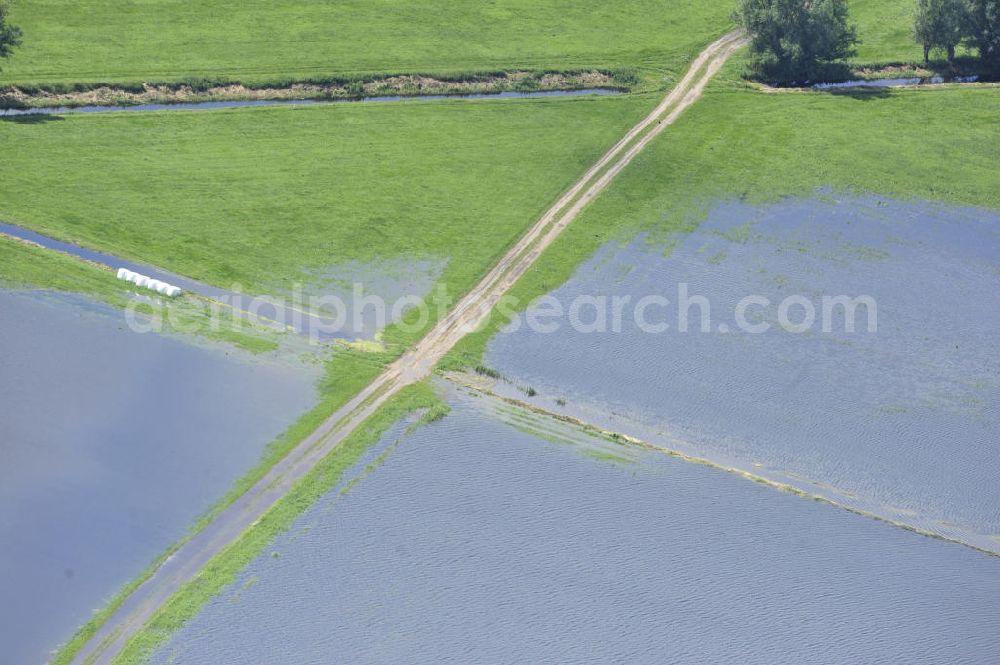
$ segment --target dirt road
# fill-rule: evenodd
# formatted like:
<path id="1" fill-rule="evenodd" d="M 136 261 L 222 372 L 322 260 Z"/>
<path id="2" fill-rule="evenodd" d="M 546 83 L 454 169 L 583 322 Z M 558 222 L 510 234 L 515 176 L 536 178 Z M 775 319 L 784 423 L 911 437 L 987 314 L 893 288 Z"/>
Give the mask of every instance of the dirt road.
<path id="1" fill-rule="evenodd" d="M 337 411 L 243 496 L 226 509 L 158 568 L 151 578 L 135 590 L 96 634 L 82 647 L 73 660 L 74 665 L 108 665 L 163 604 L 215 557 L 265 514 L 267 510 L 380 407 L 403 388 L 427 377 L 441 358 L 467 334 L 478 327 L 500 299 L 534 263 L 540 255 L 597 195 L 657 136 L 700 97 L 706 85 L 744 41 L 738 33 L 731 33 L 711 44 L 695 59 L 686 75 L 649 116 L 633 128 L 554 204 L 465 297 L 420 341 L 346 405 Z"/>

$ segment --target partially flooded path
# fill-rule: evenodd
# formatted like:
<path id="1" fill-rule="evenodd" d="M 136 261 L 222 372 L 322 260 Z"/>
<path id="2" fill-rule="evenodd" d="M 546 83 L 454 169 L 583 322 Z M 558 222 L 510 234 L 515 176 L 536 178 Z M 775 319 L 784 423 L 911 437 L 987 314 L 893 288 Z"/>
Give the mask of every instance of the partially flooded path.
<path id="1" fill-rule="evenodd" d="M 73 664 L 109 665 L 160 608 L 208 563 L 234 542 L 322 460 L 400 390 L 429 376 L 439 360 L 488 316 L 493 307 L 589 203 L 602 192 L 640 152 L 701 97 L 707 85 L 732 55 L 745 45 L 745 39 L 735 31 L 712 43 L 694 60 L 687 74 L 653 111 L 614 146 L 505 254 L 492 270 L 426 336 L 342 408 L 333 414 L 251 489 L 179 549 L 173 557 L 134 592 L 76 654 Z"/>

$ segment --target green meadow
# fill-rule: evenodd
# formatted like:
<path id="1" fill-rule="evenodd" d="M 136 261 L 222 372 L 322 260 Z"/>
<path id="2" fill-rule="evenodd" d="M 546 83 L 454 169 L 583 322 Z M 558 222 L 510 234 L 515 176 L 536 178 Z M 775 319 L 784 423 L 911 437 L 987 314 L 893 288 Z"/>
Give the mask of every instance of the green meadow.
<path id="1" fill-rule="evenodd" d="M 568 0 L 458 0 L 422 2 L 414 0 L 339 0 L 335 2 L 310 2 L 303 0 L 274 0 L 247 8 L 246 2 L 219 0 L 192 3 L 173 0 L 95 0 L 83 3 L 66 0 L 35 0 L 19 2 L 11 19 L 25 30 L 25 44 L 0 76 L 0 82 L 41 83 L 172 81 L 188 78 L 235 79 L 242 81 L 274 81 L 369 73 L 460 73 L 514 69 L 549 70 L 651 66 L 658 69 L 675 67 L 730 26 L 731 2 L 715 0 L 625 0 L 609 3 Z"/>
<path id="2" fill-rule="evenodd" d="M 428 260 L 446 263 L 442 279 L 454 295 L 465 291 L 541 213 L 654 102 L 650 97 L 633 96 L 616 98 L 533 99 L 501 101 L 455 101 L 146 113 L 80 114 L 24 122 L 0 121 L 0 142 L 6 149 L 0 168 L 0 219 L 228 288 L 234 281 L 259 292 L 289 289 L 295 281 L 310 282 L 320 272 L 350 262 L 371 263 L 374 274 L 384 259 Z"/>
<path id="3" fill-rule="evenodd" d="M 159 82 L 200 80 L 279 84 L 287 81 L 379 74 L 414 73 L 448 75 L 509 70 L 636 69 L 658 82 L 664 72 L 675 73 L 707 42 L 731 28 L 730 16 L 736 0 L 621 0 L 613 3 L 576 0 L 461 0 L 422 2 L 414 0 L 339 0 L 335 3 L 280 0 L 256 4 L 250 12 L 244 2 L 221 0 L 187 3 L 176 0 L 99 0 L 83 3 L 66 0 L 18 0 L 11 19 L 25 30 L 25 44 L 0 71 L 0 84 L 30 85 Z M 863 41 L 858 60 L 862 62 L 917 61 L 922 55 L 910 37 L 914 0 L 851 0 L 852 13 Z"/>
<path id="4" fill-rule="evenodd" d="M 922 50 L 914 41 L 912 28 L 917 0 L 850 0 L 851 20 L 858 25 L 858 32 L 861 42 L 858 47 L 858 55 L 854 60 L 865 63 L 917 62 L 922 60 Z"/>

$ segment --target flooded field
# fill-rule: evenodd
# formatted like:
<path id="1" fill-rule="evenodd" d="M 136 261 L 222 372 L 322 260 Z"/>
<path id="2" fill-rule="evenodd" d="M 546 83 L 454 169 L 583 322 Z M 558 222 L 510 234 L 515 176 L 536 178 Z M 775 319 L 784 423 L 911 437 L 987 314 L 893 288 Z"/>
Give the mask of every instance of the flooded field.
<path id="1" fill-rule="evenodd" d="M 447 265 L 447 261 L 442 261 L 395 258 L 369 262 L 347 262 L 310 274 L 303 290 L 306 303 L 311 299 L 316 303 L 310 310 L 320 312 L 330 320 L 342 315 L 345 324 L 339 326 L 326 326 L 331 329 L 339 328 L 338 338 L 372 339 L 386 326 L 400 320 L 408 309 L 431 294 Z M 282 297 L 288 297 L 289 293 L 281 293 Z"/>
<path id="2" fill-rule="evenodd" d="M 703 296 L 711 307 L 709 332 L 701 332 L 701 307 L 690 306 L 689 333 L 679 333 L 679 309 L 668 331 L 650 334 L 626 315 L 620 332 L 579 332 L 566 323 L 549 335 L 522 329 L 496 338 L 486 361 L 513 381 L 497 388 L 537 404 L 694 455 L 790 484 L 855 508 L 995 551 L 1000 550 L 1000 436 L 1000 215 L 980 210 L 948 208 L 928 203 L 821 196 L 759 208 L 737 203 L 717 205 L 697 231 L 679 240 L 671 254 L 641 238 L 626 246 L 608 245 L 553 295 L 564 304 L 581 295 L 641 297 L 657 293 L 679 304 L 679 284 L 686 284 L 690 297 Z M 870 296 L 877 304 L 877 332 L 869 332 L 865 308 L 858 309 L 855 333 L 834 317 L 827 332 L 818 321 L 823 296 Z M 778 303 L 795 294 L 815 305 L 817 324 L 796 335 L 778 326 Z M 767 333 L 752 334 L 735 325 L 737 303 L 751 294 L 768 298 L 769 308 L 757 303 L 747 311 L 751 324 L 769 324 Z M 804 308 L 796 308 L 793 319 L 802 322 Z M 527 399 L 528 386 L 538 394 Z"/>
<path id="3" fill-rule="evenodd" d="M 122 586 L 138 575 L 259 460 L 264 448 L 315 402 L 317 370 L 284 360 L 257 358 L 213 347 L 194 346 L 174 338 L 130 333 L 120 312 L 77 296 L 0 290 L 0 598 L 0 636 L 4 663 L 40 664 Z"/>
<path id="4" fill-rule="evenodd" d="M 595 438 L 556 423 L 448 388 L 451 415 L 409 434 L 398 424 L 357 468 L 379 461 L 329 493 L 151 659 L 157 665 L 254 662 L 288 665 L 325 662 L 366 663 L 572 662 L 687 663 L 800 663 L 821 662 L 982 663 L 999 650 L 1000 561 L 961 546 L 927 538 L 762 486 L 714 469 Z"/>
<path id="5" fill-rule="evenodd" d="M 291 330 L 317 340 L 371 340 L 384 327 L 399 320 L 413 303 L 428 295 L 445 268 L 447 261 L 384 259 L 370 263 L 352 262 L 309 273 L 307 282 L 291 289 L 276 287 L 273 294 L 247 294 L 239 284 L 233 289 L 224 289 L 154 267 L 51 238 L 21 226 L 0 222 L 0 234 L 30 242 L 55 251 L 105 266 L 113 271 L 123 268 L 179 287 L 183 290 L 223 303 L 233 309 L 230 314 L 280 331 Z M 137 286 L 134 290 L 140 294 L 149 293 Z"/>

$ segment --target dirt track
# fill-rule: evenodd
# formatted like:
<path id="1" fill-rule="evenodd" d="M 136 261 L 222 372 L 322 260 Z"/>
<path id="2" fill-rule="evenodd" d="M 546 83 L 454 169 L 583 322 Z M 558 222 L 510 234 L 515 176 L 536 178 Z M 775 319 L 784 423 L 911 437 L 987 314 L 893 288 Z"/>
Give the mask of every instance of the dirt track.
<path id="1" fill-rule="evenodd" d="M 599 195 L 646 146 L 700 97 L 706 85 L 733 53 L 745 44 L 738 33 L 729 33 L 706 48 L 692 64 L 687 74 L 650 115 L 633 128 L 551 207 L 468 294 L 426 336 L 302 442 L 252 488 L 220 514 L 157 569 L 150 579 L 133 592 L 116 612 L 78 652 L 72 662 L 76 665 L 109 665 L 128 642 L 183 585 L 195 577 L 204 566 L 258 520 L 303 477 L 388 400 L 403 388 L 427 377 L 441 358 L 463 337 L 482 323 L 494 306 L 592 199 Z"/>

